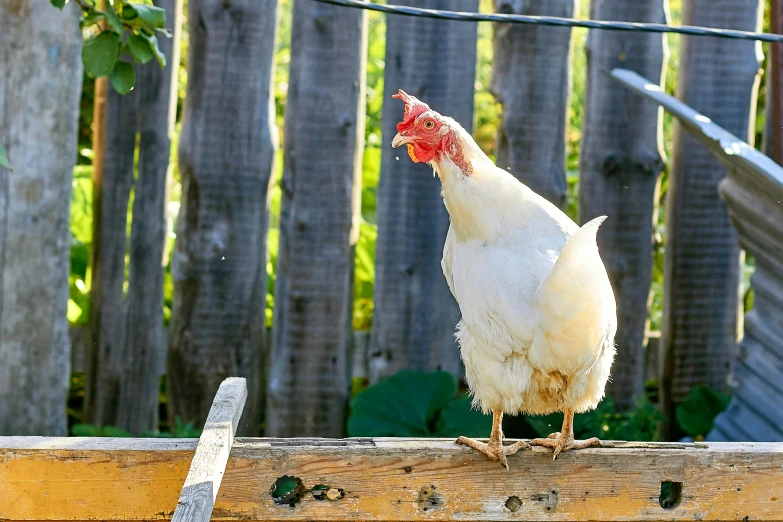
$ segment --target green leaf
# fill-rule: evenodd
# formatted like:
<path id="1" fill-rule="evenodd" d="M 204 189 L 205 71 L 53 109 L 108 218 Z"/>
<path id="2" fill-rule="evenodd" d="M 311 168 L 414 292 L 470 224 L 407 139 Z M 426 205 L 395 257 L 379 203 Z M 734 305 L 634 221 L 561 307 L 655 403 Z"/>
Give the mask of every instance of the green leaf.
<path id="1" fill-rule="evenodd" d="M 132 437 L 132 434 L 120 428 L 111 426 L 105 426 L 101 431 L 101 436 L 106 437 Z"/>
<path id="2" fill-rule="evenodd" d="M 118 61 L 110 75 L 111 84 L 118 93 L 123 95 L 129 93 L 134 87 L 136 76 L 134 66 L 130 63 Z"/>
<path id="3" fill-rule="evenodd" d="M 152 30 L 163 29 L 166 21 L 165 10 L 151 5 L 139 4 L 127 4 L 123 7 L 122 14 L 123 19 L 135 23 L 142 22 L 148 29 Z"/>
<path id="4" fill-rule="evenodd" d="M 165 67 L 166 63 L 166 59 L 164 54 L 160 51 L 159 44 L 157 37 L 154 35 L 148 35 L 142 32 L 139 33 L 141 37 L 148 41 L 150 47 L 154 53 L 156 58 L 158 62 L 161 67 Z"/>
<path id="5" fill-rule="evenodd" d="M 110 29 L 119 34 L 121 34 L 123 30 L 122 28 L 122 24 L 114 8 L 110 8 L 105 12 Z"/>
<path id="6" fill-rule="evenodd" d="M 92 437 L 99 436 L 100 430 L 97 426 L 86 424 L 74 424 L 71 428 L 71 435 L 79 437 Z"/>
<path id="7" fill-rule="evenodd" d="M 106 18 L 106 13 L 98 10 L 93 10 L 91 11 L 85 12 L 84 17 L 80 21 L 80 26 L 82 29 L 96 24 L 102 20 Z"/>
<path id="8" fill-rule="evenodd" d="M 62 10 L 66 4 L 67 4 L 68 0 L 50 0 L 51 5 L 52 5 L 57 8 Z"/>
<path id="9" fill-rule="evenodd" d="M 452 401 L 441 411 L 436 424 L 435 437 L 456 437 L 460 436 L 475 437 L 487 437 L 491 431 L 492 425 L 492 419 L 489 415 L 485 415 L 471 407 L 471 400 L 468 396 Z"/>
<path id="10" fill-rule="evenodd" d="M 382 380 L 365 390 L 353 399 L 351 416 L 348 422 L 348 432 L 351 437 L 366 436 L 434 437 L 437 414 L 456 398 L 457 384 L 453 376 L 446 372 L 435 372 L 429 373 L 404 370 Z"/>
<path id="11" fill-rule="evenodd" d="M 151 60 L 155 55 L 151 43 L 146 39 L 136 34 L 132 34 L 128 37 L 126 45 L 129 51 L 140 63 L 145 64 Z"/>
<path id="12" fill-rule="evenodd" d="M 3 167 L 11 171 L 13 170 L 12 168 L 6 152 L 1 143 L 0 146 L 0 167 Z"/>
<path id="13" fill-rule="evenodd" d="M 730 401 L 730 396 L 713 390 L 706 386 L 700 386 L 692 389 L 683 401 L 677 406 L 676 413 L 677 422 L 685 433 L 693 437 L 705 436 L 712 430 L 714 418 L 727 407 Z"/>
<path id="14" fill-rule="evenodd" d="M 82 52 L 82 59 L 85 70 L 89 75 L 95 78 L 107 75 L 111 73 L 115 66 L 119 52 L 120 46 L 120 36 L 114 32 L 108 31 L 103 31 L 95 37 L 88 39 L 84 44 Z"/>

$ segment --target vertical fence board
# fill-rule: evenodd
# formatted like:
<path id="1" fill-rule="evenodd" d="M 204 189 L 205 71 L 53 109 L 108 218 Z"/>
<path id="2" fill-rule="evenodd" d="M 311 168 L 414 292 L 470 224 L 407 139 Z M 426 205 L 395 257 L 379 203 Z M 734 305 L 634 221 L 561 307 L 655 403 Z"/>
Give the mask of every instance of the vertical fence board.
<path id="1" fill-rule="evenodd" d="M 467 129 L 472 127 L 477 28 L 475 23 L 442 21 L 417 17 L 388 16 L 382 126 L 384 144 L 378 194 L 378 233 L 376 259 L 375 303 L 370 355 L 370 376 L 372 381 L 401 369 L 441 369 L 457 374 L 462 371 L 454 335 L 455 326 L 459 318 L 459 309 L 447 286 L 440 264 L 449 221 L 440 196 L 440 187 L 427 166 L 410 162 L 403 151 L 392 149 L 389 144 L 396 132 L 395 127 L 402 117 L 403 104 L 390 98 L 400 88 L 422 100 L 441 113 L 453 117 Z M 476 12 L 479 0 L 423 0 L 415 4 L 419 7 Z"/>
<path id="2" fill-rule="evenodd" d="M 169 163 L 170 139 L 176 102 L 176 91 L 172 91 L 179 66 L 178 55 L 181 0 L 160 0 L 158 6 L 166 10 L 167 27 L 172 29 L 174 38 L 160 38 L 161 50 L 167 58 L 167 65 L 162 69 L 155 60 L 144 65 L 137 64 L 136 88 L 124 97 L 109 87 L 107 94 L 101 172 L 96 175 L 93 252 L 93 278 L 90 309 L 92 334 L 91 353 L 88 359 L 88 382 L 86 398 L 86 417 L 92 424 L 117 426 L 137 434 L 157 428 L 159 389 L 157 371 L 158 350 L 163 338 L 162 310 L 163 288 L 162 254 L 165 237 L 165 186 Z M 134 194 L 130 242 L 128 288 L 124 290 L 126 248 L 128 244 L 126 215 L 132 186 Z M 139 150 L 138 175 L 134 181 L 134 159 L 138 135 Z"/>
<path id="3" fill-rule="evenodd" d="M 657 220 L 658 180 L 663 168 L 660 108 L 653 102 L 640 98 L 606 75 L 605 71 L 620 67 L 633 70 L 661 85 L 666 58 L 665 38 L 658 34 L 634 34 L 605 31 L 590 31 L 587 45 L 588 67 L 580 164 L 580 221 L 584 223 L 600 215 L 609 216 L 598 232 L 598 241 L 618 302 L 617 356 L 607 388 L 619 409 L 628 410 L 643 392 L 646 330 L 653 263 L 654 224 Z M 664 0 L 592 0 L 590 19 L 659 23 L 667 23 Z"/>
<path id="4" fill-rule="evenodd" d="M 676 403 L 682 400 L 692 387 L 702 384 L 725 390 L 738 331 L 738 298 L 740 251 L 736 232 L 729 222 L 726 206 L 719 198 L 717 187 L 726 171 L 710 153 L 677 125 L 675 129 L 675 139 L 667 206 L 663 325 L 664 361 L 661 393 L 665 414 L 672 418 Z M 685 103 L 742 139 L 749 138 L 749 123 L 753 122 L 759 70 L 759 44 L 712 38 L 683 37 L 678 96 Z M 759 29 L 760 0 L 686 0 L 683 4 L 683 24 L 754 31 Z"/>
<path id="5" fill-rule="evenodd" d="M 70 237 L 68 228 L 72 178 L 77 140 L 78 111 L 82 72 L 80 55 L 81 34 L 78 28 L 79 6 L 69 4 L 63 12 L 53 8 L 47 0 L 32 0 L 24 2 L 0 2 L 0 141 L 6 149 L 14 169 L 13 173 L 0 166 L 0 435 L 64 435 L 67 430 L 65 409 L 69 380 L 69 351 L 67 309 Z"/>
<path id="6" fill-rule="evenodd" d="M 561 208 L 565 207 L 567 199 L 567 187 L 565 171 L 565 144 L 571 69 L 571 29 L 529 25 L 496 23 L 494 27 L 494 54 L 492 92 L 504 108 L 499 125 L 496 156 L 498 166 L 507 169 L 529 187 Z M 495 10 L 500 13 L 546 16 L 573 17 L 577 8 L 575 0 L 535 0 L 529 1 L 495 0 Z"/>
<path id="7" fill-rule="evenodd" d="M 295 0 L 294 5 L 289 83 L 286 113 L 279 252 L 275 299 L 274 340 L 267 398 L 266 435 L 279 437 L 308 436 L 341 437 L 344 431 L 344 415 L 349 394 L 348 349 L 352 339 L 351 321 L 354 248 L 357 234 L 365 115 L 366 12 L 318 4 L 309 0 Z"/>
<path id="8" fill-rule="evenodd" d="M 257 434 L 260 427 L 261 374 L 265 323 L 267 198 L 276 141 L 271 94 L 276 25 L 277 0 L 188 0 L 189 47 L 187 95 L 179 149 L 182 196 L 172 268 L 175 287 L 168 358 L 169 418 L 203 424 L 220 383 L 228 376 L 247 377 L 248 403 L 240 433 Z"/>

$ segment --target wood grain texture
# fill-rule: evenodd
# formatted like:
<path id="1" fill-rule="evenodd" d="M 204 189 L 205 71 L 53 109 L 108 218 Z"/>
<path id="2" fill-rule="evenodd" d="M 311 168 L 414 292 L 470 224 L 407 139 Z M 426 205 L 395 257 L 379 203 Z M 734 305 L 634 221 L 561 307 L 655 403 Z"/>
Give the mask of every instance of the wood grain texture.
<path id="1" fill-rule="evenodd" d="M 571 29 L 517 24 L 505 24 L 495 23 L 494 28 L 494 47 L 492 92 L 503 108 L 502 117 L 498 127 L 496 165 L 505 168 L 526 185 L 561 208 L 565 208 L 567 192 L 565 169 L 566 126 L 571 72 Z M 573 0 L 495 0 L 495 11 L 499 13 L 570 18 L 575 15 L 578 4 Z"/>
<path id="2" fill-rule="evenodd" d="M 350 392 L 349 355 L 352 338 L 353 268 L 360 213 L 361 171 L 364 138 L 367 31 L 367 12 L 320 4 L 307 0 L 296 0 L 294 4 L 289 85 L 287 99 L 278 262 L 275 293 L 274 340 L 268 380 L 265 434 L 271 436 L 343 436 L 345 429 L 345 413 Z"/>
<path id="3" fill-rule="evenodd" d="M 182 178 L 182 199 L 177 226 L 177 239 L 172 259 L 172 276 L 175 284 L 168 357 L 168 394 L 170 423 L 178 416 L 185 422 L 203 424 L 218 386 L 228 376 L 247 377 L 249 400 L 240 433 L 257 434 L 260 428 L 264 345 L 266 284 L 267 199 L 277 138 L 271 89 L 276 26 L 277 0 L 192 0 L 188 1 L 189 47 L 187 93 L 179 146 L 179 165 Z"/>
<path id="4" fill-rule="evenodd" d="M 591 449 L 568 453 L 552 462 L 550 450 L 538 448 L 509 457 L 510 473 L 470 449 L 454 445 L 452 440 L 390 439 L 236 439 L 213 511 L 213 520 L 275 521 L 294 520 L 404 520 L 657 521 L 782 520 L 783 508 L 780 483 L 783 478 L 783 444 L 629 444 L 617 448 Z M 173 440 L 0 438 L 0 493 L 7 501 L 0 504 L 0 520 L 164 520 L 170 517 L 195 446 L 192 441 Z M 282 475 L 298 476 L 307 488 L 321 484 L 345 490 L 343 498 L 318 501 L 308 492 L 295 507 L 275 505 L 269 493 L 270 486 Z M 662 481 L 683 482 L 681 502 L 675 509 L 664 509 L 658 504 Z M 514 513 L 506 505 L 514 495 L 522 503 Z"/>
<path id="5" fill-rule="evenodd" d="M 662 93 L 646 80 L 628 71 L 614 71 L 614 77 L 633 90 L 658 102 L 679 119 L 683 128 L 695 137 L 726 167 L 727 175 L 719 185 L 720 195 L 726 203 L 730 217 L 738 233 L 741 244 L 755 259 L 756 269 L 751 281 L 755 294 L 754 307 L 745 317 L 745 333 L 734 364 L 733 378 L 736 388 L 728 409 L 716 418 L 713 431 L 708 436 L 709 441 L 746 440 L 768 441 L 783 440 L 783 411 L 779 406 L 783 400 L 783 329 L 780 320 L 783 315 L 783 236 L 783 168 L 768 157 L 679 101 Z"/>
<path id="6" fill-rule="evenodd" d="M 201 435 L 172 518 L 172 522 L 208 522 L 211 517 L 215 499 L 219 491 L 237 428 L 247 397 L 247 387 L 245 378 L 232 377 L 225 380 L 218 389 Z"/>
<path id="7" fill-rule="evenodd" d="M 726 205 L 720 199 L 717 188 L 726 173 L 719 161 L 694 138 L 675 125 L 675 138 L 667 200 L 667 213 L 662 337 L 664 348 L 661 396 L 665 414 L 672 419 L 676 405 L 693 387 L 703 384 L 722 390 L 728 389 L 732 358 L 735 354 L 738 335 L 742 330 L 738 307 L 740 251 L 736 230 L 730 224 Z M 746 142 L 752 136 L 761 53 L 759 43 L 727 41 L 711 38 L 684 37 L 681 52 L 681 64 L 677 98 Z M 760 0 L 688 0 L 683 3 L 683 24 L 756 31 L 760 29 Z"/>
<path id="8" fill-rule="evenodd" d="M 403 115 L 403 103 L 390 98 L 399 88 L 419 98 L 435 110 L 456 120 L 468 130 L 472 129 L 477 29 L 476 23 L 435 20 L 418 17 L 388 16 L 387 22 L 386 56 L 385 60 L 382 163 L 378 191 L 378 227 L 373 326 L 370 351 L 370 377 L 373 381 L 402 369 L 432 370 L 438 368 L 460 376 L 462 368 L 454 333 L 460 312 L 442 273 L 441 260 L 449 219 L 440 195 L 440 184 L 426 165 L 412 163 L 403 150 L 393 150 L 389 144 Z M 408 4 L 418 7 L 474 12 L 478 10 L 478 0 L 420 0 Z"/>
<path id="9" fill-rule="evenodd" d="M 590 31 L 587 43 L 588 66 L 580 163 L 579 205 L 581 224 L 601 215 L 609 216 L 598 232 L 598 245 L 616 295 L 618 312 L 617 353 L 607 388 L 619 410 L 629 410 L 643 393 L 646 335 L 653 262 L 654 224 L 657 220 L 659 178 L 663 168 L 661 135 L 662 113 L 654 102 L 641 99 L 606 75 L 606 71 L 618 67 L 632 70 L 662 85 L 667 53 L 664 36 L 653 34 L 634 34 L 609 31 Z M 590 19 L 658 23 L 667 23 L 664 0 L 593 0 Z"/>
<path id="10" fill-rule="evenodd" d="M 162 69 L 155 60 L 144 65 L 136 64 L 137 78 L 135 89 L 125 96 L 110 88 L 107 93 L 101 172 L 94 172 L 94 200 L 92 286 L 90 309 L 91 339 L 87 361 L 88 384 L 85 399 L 87 422 L 104 426 L 117 426 L 137 435 L 157 428 L 159 383 L 157 373 L 158 351 L 163 339 L 163 271 L 162 260 L 165 235 L 165 188 L 169 166 L 170 140 L 176 108 L 176 81 L 178 58 L 181 0 L 163 0 L 157 6 L 166 9 L 167 26 L 174 32 L 174 38 L 161 38 L 160 48 L 167 58 L 167 66 Z M 130 239 L 128 239 L 126 218 L 131 189 L 134 193 Z M 125 289 L 125 254 L 129 254 L 128 285 Z M 138 138 L 138 172 L 133 168 Z"/>
<path id="11" fill-rule="evenodd" d="M 70 360 L 69 351 L 67 311 L 70 249 L 69 214 L 74 164 L 76 159 L 79 102 L 82 76 L 81 50 L 82 38 L 78 26 L 79 10 L 77 5 L 67 5 L 63 12 L 53 8 L 48 0 L 0 1 L 0 139 L 14 168 L 13 173 L 0 166 L 0 435 L 64 435 L 67 431 L 65 401 L 67 397 Z"/>

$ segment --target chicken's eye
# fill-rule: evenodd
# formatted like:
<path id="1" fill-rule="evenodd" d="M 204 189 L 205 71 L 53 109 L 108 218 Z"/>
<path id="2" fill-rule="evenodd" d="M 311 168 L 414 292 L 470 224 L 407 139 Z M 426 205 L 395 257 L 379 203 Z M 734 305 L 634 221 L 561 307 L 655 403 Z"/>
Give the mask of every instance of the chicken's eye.
<path id="1" fill-rule="evenodd" d="M 435 126 L 435 125 L 434 121 L 430 120 L 425 120 L 423 124 L 424 128 L 428 130 L 432 130 Z"/>

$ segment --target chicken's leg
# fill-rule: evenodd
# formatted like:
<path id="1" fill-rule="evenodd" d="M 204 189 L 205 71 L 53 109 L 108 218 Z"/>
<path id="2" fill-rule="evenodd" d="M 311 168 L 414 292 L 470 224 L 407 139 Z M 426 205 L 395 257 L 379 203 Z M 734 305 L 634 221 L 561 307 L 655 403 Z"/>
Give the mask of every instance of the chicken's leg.
<path id="1" fill-rule="evenodd" d="M 492 461 L 499 461 L 508 470 L 507 456 L 512 455 L 521 449 L 530 449 L 531 447 L 526 441 L 522 440 L 506 447 L 502 445 L 503 435 L 501 427 L 503 414 L 502 410 L 495 410 L 493 413 L 493 423 L 490 438 L 488 443 L 484 443 L 462 436 L 455 440 L 455 444 L 463 444 L 475 449 L 484 454 Z"/>
<path id="2" fill-rule="evenodd" d="M 553 461 L 563 451 L 568 451 L 574 449 L 582 449 L 590 447 L 602 446 L 602 442 L 598 438 L 594 437 L 586 440 L 574 440 L 573 425 L 574 413 L 571 409 L 564 412 L 564 419 L 561 432 L 550 434 L 548 438 L 541 438 L 533 439 L 530 443 L 531 445 L 549 447 L 554 449 Z"/>

